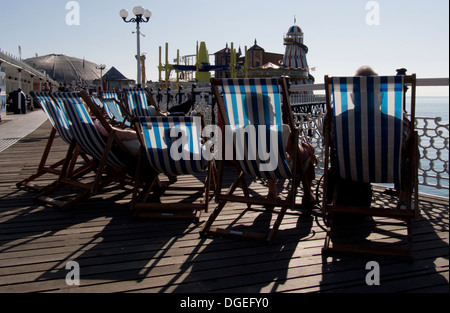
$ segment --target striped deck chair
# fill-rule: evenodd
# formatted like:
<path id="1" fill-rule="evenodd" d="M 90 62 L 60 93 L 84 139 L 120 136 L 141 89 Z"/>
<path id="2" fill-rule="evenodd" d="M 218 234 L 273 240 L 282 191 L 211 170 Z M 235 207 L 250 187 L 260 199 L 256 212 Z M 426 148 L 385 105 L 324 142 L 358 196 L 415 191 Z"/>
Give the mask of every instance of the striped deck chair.
<path id="1" fill-rule="evenodd" d="M 110 118 L 110 122 L 114 125 L 118 125 L 118 126 L 123 128 L 131 126 L 131 118 L 130 114 L 126 108 L 122 104 L 116 92 L 103 92 L 99 99 L 102 103 L 105 111 L 109 118 Z"/>
<path id="2" fill-rule="evenodd" d="M 226 193 L 222 194 L 222 186 L 224 166 L 224 161 L 220 162 L 216 194 L 216 200 L 219 204 L 204 226 L 201 232 L 202 237 L 211 234 L 235 236 L 265 241 L 270 244 L 276 235 L 282 220 L 288 208 L 294 209 L 297 191 L 300 182 L 304 176 L 301 169 L 296 169 L 298 154 L 296 149 L 293 158 L 293 168 L 290 167 L 286 158 L 286 143 L 283 139 L 282 129 L 284 124 L 288 124 L 292 133 L 291 139 L 293 146 L 298 145 L 299 134 L 294 122 L 289 102 L 287 83 L 284 79 L 273 78 L 271 79 L 235 79 L 211 80 L 212 91 L 218 103 L 220 115 L 225 125 L 223 142 L 224 146 L 222 160 L 233 160 L 231 153 L 235 152 L 235 162 L 238 172 L 237 177 Z M 228 201 L 246 203 L 248 208 L 253 204 L 274 207 L 273 213 L 278 213 L 278 217 L 268 233 L 250 232 L 243 232 L 230 229 L 223 229 L 211 226 Z M 251 197 L 244 179 L 246 175 L 258 179 L 283 179 L 291 182 L 287 197 L 283 199 L 268 199 L 264 196 L 258 196 L 256 190 Z M 234 192 L 240 184 L 244 192 L 243 196 L 235 195 Z M 227 144 L 227 137 L 234 138 L 231 144 Z M 223 93 L 223 98 L 220 94 L 219 88 Z M 275 210 L 278 206 L 281 210 Z"/>
<path id="3" fill-rule="evenodd" d="M 411 257 L 411 241 L 410 224 L 412 219 L 417 218 L 419 214 L 417 168 L 418 137 L 414 129 L 415 117 L 415 96 L 416 76 L 406 76 L 333 77 L 325 77 L 327 105 L 327 116 L 324 129 L 325 143 L 325 166 L 323 212 L 328 224 L 324 252 L 333 251 L 361 252 L 405 256 Z M 357 246 L 333 242 L 332 235 L 335 217 L 339 213 L 346 213 L 404 219 L 407 224 L 407 249 L 382 248 L 368 245 Z M 339 199 L 339 192 L 347 182 L 355 182 L 359 184 L 392 183 L 402 187 L 407 195 L 405 207 L 395 206 L 397 198 L 392 205 L 379 205 L 374 202 L 354 205 Z M 406 103 L 406 84 L 411 84 L 409 106 Z M 406 112 L 410 113 L 409 124 L 405 119 Z M 409 138 L 404 134 L 409 134 Z"/>
<path id="4" fill-rule="evenodd" d="M 214 181 L 214 166 L 213 161 L 208 161 L 204 159 L 202 151 L 202 133 L 200 117 L 167 117 L 163 116 L 153 117 L 141 117 L 136 123 L 136 130 L 140 137 L 142 148 L 136 174 L 136 182 L 133 194 L 132 207 L 135 216 L 140 217 L 167 218 L 182 218 L 193 219 L 198 222 L 202 212 L 207 212 L 210 198 L 210 186 Z M 160 184 L 158 175 L 146 182 L 140 178 L 144 176 L 141 165 L 147 161 L 157 173 L 169 176 L 197 175 L 206 171 L 205 179 L 200 185 L 196 183 L 192 186 L 180 186 L 176 183 L 172 185 L 164 186 Z M 180 191 L 185 196 L 173 203 L 148 202 L 151 191 L 159 198 L 159 194 L 164 191 L 164 199 L 168 198 L 169 191 Z M 195 198 L 192 194 L 193 190 L 197 193 Z"/>
<path id="5" fill-rule="evenodd" d="M 64 176 L 60 177 L 57 185 L 39 195 L 35 200 L 54 206 L 58 207 L 62 210 L 68 209 L 89 196 L 97 193 L 106 186 L 124 179 L 127 169 L 126 157 L 130 157 L 126 148 L 106 121 L 103 116 L 87 93 L 83 92 L 57 92 L 51 94 L 52 98 L 63 108 L 69 123 L 69 130 L 73 137 L 73 141 L 80 146 L 81 150 L 92 158 L 95 162 L 95 177 L 70 177 Z M 81 190 L 81 193 L 72 197 L 67 201 L 62 201 L 49 197 L 64 186 L 74 187 Z M 106 139 L 99 133 L 92 119 L 90 114 L 93 114 L 101 123 L 109 135 Z M 72 145 L 67 154 L 67 158 L 73 153 L 74 145 Z"/>
<path id="6" fill-rule="evenodd" d="M 69 124 L 63 111 L 53 100 L 48 92 L 31 92 L 30 94 L 34 101 L 38 103 L 45 113 L 50 122 L 53 126 L 48 139 L 36 173 L 16 184 L 18 188 L 22 188 L 40 192 L 55 182 L 48 184 L 45 186 L 41 186 L 32 182 L 48 173 L 53 175 L 60 176 L 63 170 L 62 168 L 65 162 L 66 158 L 64 158 L 53 164 L 49 165 L 46 164 L 55 138 L 57 133 L 69 146 L 72 144 L 72 135 L 69 129 Z M 70 159 L 67 169 L 64 169 L 66 176 L 79 175 L 83 173 L 93 165 L 84 153 L 80 152 L 79 146 L 76 146 L 74 153 Z M 79 155 L 84 161 L 84 165 L 80 165 L 75 172 L 74 170 Z"/>
<path id="7" fill-rule="evenodd" d="M 155 116 L 157 111 L 157 106 L 153 98 L 146 89 L 130 89 L 129 90 L 125 90 L 126 98 L 131 116 L 139 117 L 142 116 Z"/>
<path id="8" fill-rule="evenodd" d="M 101 93 L 101 98 L 104 100 L 109 99 L 113 99 L 117 101 L 117 103 L 120 103 L 121 101 L 117 92 L 105 91 Z"/>

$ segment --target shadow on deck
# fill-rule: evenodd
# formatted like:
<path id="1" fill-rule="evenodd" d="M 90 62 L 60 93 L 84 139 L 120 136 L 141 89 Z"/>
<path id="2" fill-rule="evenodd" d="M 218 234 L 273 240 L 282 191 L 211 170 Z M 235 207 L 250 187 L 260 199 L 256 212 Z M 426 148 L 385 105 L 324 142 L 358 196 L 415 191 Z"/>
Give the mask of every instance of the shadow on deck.
<path id="1" fill-rule="evenodd" d="M 302 293 L 317 292 L 329 293 L 410 292 L 449 292 L 449 250 L 448 199 L 421 196 L 422 215 L 419 221 L 413 224 L 414 238 L 414 262 L 410 263 L 394 258 L 340 254 L 323 262 L 321 250 L 325 239 L 324 224 L 319 207 L 310 216 L 297 211 L 287 212 L 273 245 L 226 238 L 199 238 L 199 230 L 209 213 L 203 214 L 200 225 L 186 221 L 133 219 L 129 210 L 131 190 L 115 186 L 65 212 L 32 203 L 33 193 L 16 189 L 15 183 L 32 173 L 36 169 L 51 125 L 47 122 L 34 132 L 0 154 L 0 292 L 81 292 L 85 293 L 134 292 L 163 293 L 261 293 L 284 292 Z M 231 223 L 243 229 L 262 229 L 273 221 L 272 211 L 263 209 L 243 213 L 239 206 L 229 204 L 217 223 L 227 225 Z M 397 222 L 385 219 L 386 225 L 375 228 L 371 219 L 363 221 L 345 221 L 349 229 L 362 238 L 375 237 L 385 244 L 396 240 L 404 230 Z M 377 261 L 381 266 L 380 286 L 368 286 L 366 264 L 370 261 Z M 65 267 L 70 261 L 77 261 L 80 267 L 80 286 L 70 286 L 65 282 L 70 270 Z M 55 161 L 64 156 L 66 147 L 59 137 L 52 157 Z M 252 182 L 256 192 L 264 194 L 267 188 L 258 182 Z M 194 184 L 198 179 L 192 176 L 179 180 L 184 184 Z M 388 196 L 376 190 L 378 201 L 390 201 Z M 216 204 L 211 202 L 210 213 Z"/>

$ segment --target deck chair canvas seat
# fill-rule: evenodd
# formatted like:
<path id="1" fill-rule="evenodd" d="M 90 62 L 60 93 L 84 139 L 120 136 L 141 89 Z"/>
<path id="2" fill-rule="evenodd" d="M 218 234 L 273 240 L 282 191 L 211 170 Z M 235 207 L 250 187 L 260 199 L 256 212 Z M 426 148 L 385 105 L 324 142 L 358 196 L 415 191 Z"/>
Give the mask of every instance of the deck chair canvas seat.
<path id="1" fill-rule="evenodd" d="M 326 76 L 325 81 L 327 105 L 327 115 L 324 129 L 325 145 L 325 165 L 323 213 L 328 225 L 324 248 L 324 253 L 337 251 L 395 255 L 411 257 L 412 236 L 411 231 L 411 221 L 418 217 L 419 211 L 417 171 L 418 137 L 414 129 L 415 117 L 415 75 L 409 76 L 330 77 Z M 407 248 L 381 247 L 364 243 L 359 244 L 347 244 L 340 242 L 332 242 L 336 216 L 340 213 L 399 219 L 406 221 Z M 396 207 L 396 198 L 391 205 L 378 205 L 373 202 L 367 205 L 339 203 L 339 191 L 345 181 L 367 184 L 380 183 L 393 184 L 403 187 L 406 193 L 405 207 Z M 411 97 L 406 97 L 406 84 L 410 84 Z M 405 115 L 407 111 L 411 119 L 406 123 Z M 328 188 L 332 188 L 332 192 L 328 192 Z M 409 105 L 405 102 L 409 98 Z"/>
<path id="2" fill-rule="evenodd" d="M 130 115 L 134 117 L 147 116 L 147 117 L 151 116 L 155 116 L 158 110 L 158 107 L 150 93 L 145 89 L 128 89 L 130 90 L 125 90 L 126 98 Z"/>
<path id="3" fill-rule="evenodd" d="M 210 185 L 214 182 L 213 161 L 206 161 L 202 152 L 202 130 L 200 117 L 168 117 L 164 116 L 152 117 L 141 116 L 135 119 L 137 133 L 140 134 L 141 146 L 141 152 L 139 158 L 132 204 L 132 209 L 135 217 L 156 218 L 171 218 L 192 219 L 198 222 L 202 212 L 207 212 L 210 198 Z M 158 176 L 146 181 L 143 179 L 148 175 L 141 165 L 147 161 L 157 173 L 169 176 L 194 175 L 206 172 L 204 180 L 191 186 L 170 185 L 166 186 L 161 184 Z M 161 203 L 159 197 L 161 193 L 165 193 L 161 200 L 166 200 L 166 196 L 170 191 L 185 192 L 190 198 L 186 202 L 181 196 L 181 201 Z M 151 192 L 157 197 L 158 201 L 149 201 Z M 199 193 L 197 197 L 191 197 L 193 192 Z"/>
<path id="4" fill-rule="evenodd" d="M 110 184 L 125 180 L 128 169 L 128 165 L 133 162 L 133 158 L 107 122 L 92 100 L 86 92 L 57 92 L 51 94 L 52 98 L 63 108 L 63 111 L 69 123 L 69 130 L 73 137 L 70 149 L 67 153 L 65 168 L 68 159 L 77 145 L 79 145 L 82 151 L 91 157 L 95 163 L 93 169 L 96 173 L 90 177 L 71 177 L 63 172 L 58 181 L 57 185 L 37 196 L 36 201 L 45 203 L 49 205 L 58 207 L 63 210 L 69 209 L 77 203 L 98 192 Z M 68 201 L 59 201 L 51 196 L 63 187 L 68 186 L 81 190 L 79 194 L 71 197 Z M 101 123 L 109 135 L 106 139 L 99 133 L 91 117 L 92 113 Z"/>
<path id="5" fill-rule="evenodd" d="M 103 92 L 100 97 L 104 107 L 105 111 L 109 117 L 113 122 L 113 123 L 117 124 L 122 127 L 131 127 L 131 116 L 129 112 L 126 107 L 122 103 L 118 95 L 116 92 Z"/>
<path id="6" fill-rule="evenodd" d="M 58 105 L 51 97 L 49 92 L 31 92 L 31 95 L 34 101 L 38 103 L 45 113 L 50 122 L 53 126 L 48 139 L 36 173 L 16 184 L 18 188 L 23 188 L 40 192 L 49 187 L 53 182 L 45 186 L 41 186 L 33 182 L 46 174 L 52 174 L 57 177 L 61 174 L 63 165 L 66 159 L 64 158 L 50 165 L 46 164 L 53 144 L 57 133 L 61 138 L 62 140 L 70 146 L 73 140 L 72 134 L 70 133 L 69 124 L 62 110 Z M 79 146 L 76 146 L 69 165 L 67 169 L 67 176 L 74 176 L 82 175 L 92 166 L 92 162 L 85 154 L 80 151 Z M 82 163 L 75 171 L 75 168 L 78 157 L 82 157 Z"/>
<path id="7" fill-rule="evenodd" d="M 272 242 L 276 234 L 287 209 L 294 209 L 298 187 L 300 182 L 304 177 L 302 170 L 297 168 L 298 149 L 292 157 L 292 168 L 286 157 L 286 142 L 283 138 L 283 124 L 288 125 L 293 135 L 289 137 L 293 146 L 298 145 L 299 135 L 297 128 L 294 123 L 289 101 L 287 82 L 283 79 L 275 78 L 271 79 L 211 79 L 212 91 L 219 106 L 219 112 L 225 125 L 224 135 L 236 136 L 231 145 L 226 145 L 223 149 L 228 153 L 232 150 L 235 154 L 235 162 L 238 175 L 226 193 L 222 193 L 224 161 L 220 162 L 216 194 L 216 200 L 219 204 L 201 230 L 201 235 L 235 236 Z M 235 231 L 231 228 L 222 228 L 214 227 L 213 223 L 228 202 L 238 202 L 247 204 L 248 209 L 252 204 L 269 206 L 279 208 L 277 219 L 267 233 Z M 291 181 L 287 196 L 283 199 L 268 199 L 263 196 L 250 196 L 245 180 L 246 175 L 260 180 L 281 178 Z M 238 195 L 234 192 L 240 186 L 245 195 Z M 233 155 L 226 156 L 225 151 L 222 160 L 231 160 Z M 246 138 L 245 131 L 254 132 Z M 269 149 L 263 149 L 263 141 Z M 223 98 L 220 93 L 220 89 L 223 93 Z M 267 155 L 270 149 L 271 155 Z"/>

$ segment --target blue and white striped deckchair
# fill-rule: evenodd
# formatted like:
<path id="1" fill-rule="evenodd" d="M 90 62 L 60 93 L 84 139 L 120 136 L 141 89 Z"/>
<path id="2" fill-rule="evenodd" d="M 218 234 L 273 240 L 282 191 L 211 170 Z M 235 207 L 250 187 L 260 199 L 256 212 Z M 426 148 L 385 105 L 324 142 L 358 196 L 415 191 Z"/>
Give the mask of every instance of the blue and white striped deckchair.
<path id="1" fill-rule="evenodd" d="M 409 230 L 410 220 L 418 215 L 417 178 L 417 135 L 414 129 L 415 115 L 415 95 L 416 77 L 406 76 L 324 77 L 327 96 L 327 117 L 324 129 L 325 145 L 325 168 L 323 209 L 325 216 L 331 219 L 339 212 L 406 219 L 408 226 L 408 249 L 363 249 L 359 247 L 336 244 L 331 248 L 331 227 L 328 228 L 324 251 L 334 250 L 403 255 L 411 256 L 411 244 Z M 394 183 L 399 188 L 404 189 L 407 196 L 405 209 L 386 205 L 382 207 L 374 203 L 366 207 L 360 204 L 352 205 L 340 203 L 339 189 L 346 180 L 360 184 L 379 183 Z M 412 84 L 411 97 L 406 97 L 407 89 L 406 84 Z M 329 182 L 333 182 L 334 194 L 328 192 Z M 410 114 L 410 123 L 405 122 L 405 116 L 407 109 Z M 331 162 L 331 174 L 327 169 Z M 409 106 L 405 103 L 408 98 Z M 407 139 L 409 144 L 404 144 Z"/>
<path id="2" fill-rule="evenodd" d="M 100 109 L 104 109 L 104 105 L 102 101 L 99 97 L 98 95 L 92 95 L 91 97 L 94 102 Z M 108 113 L 109 112 L 104 112 L 108 115 L 109 117 Z"/>
<path id="3" fill-rule="evenodd" d="M 227 79 L 221 81 L 226 117 L 225 124 L 230 126 L 225 128 L 226 136 L 235 136 L 237 140 L 233 140 L 233 149 L 236 154 L 236 160 L 244 172 L 252 176 L 267 179 L 290 178 L 292 175 L 286 159 L 286 147 L 283 143 L 282 124 L 282 97 L 277 78 L 271 79 Z M 267 144 L 268 147 L 263 149 L 273 154 L 267 159 L 267 155 L 260 153 L 260 145 Z M 250 137 L 256 138 L 246 142 L 241 134 L 248 132 Z M 265 160 L 271 161 L 275 158 L 277 162 L 272 166 L 268 166 L 267 161 L 261 161 L 261 154 Z"/>
<path id="4" fill-rule="evenodd" d="M 118 92 L 105 91 L 103 92 L 102 92 L 101 96 L 103 100 L 112 99 L 117 101 L 117 103 L 119 103 L 121 102 L 118 94 L 116 93 Z"/>
<path id="5" fill-rule="evenodd" d="M 49 137 L 36 173 L 16 184 L 18 188 L 22 188 L 30 189 L 34 191 L 41 191 L 45 188 L 31 182 L 46 174 L 50 173 L 58 176 L 62 174 L 63 169 L 57 169 L 65 163 L 66 158 L 63 159 L 49 166 L 46 165 L 47 160 L 53 143 L 55 138 L 56 132 L 67 144 L 71 145 L 72 141 L 72 136 L 69 129 L 69 124 L 62 109 L 54 101 L 48 92 L 30 92 L 32 97 L 40 106 L 46 114 L 53 127 Z M 71 176 L 85 170 L 90 166 L 89 161 L 85 155 L 81 153 L 82 158 L 84 159 L 86 164 L 73 172 L 78 155 L 80 154 L 79 148 L 78 146 L 71 158 L 72 161 L 66 170 L 65 176 Z M 47 184 L 48 188 L 51 184 Z"/>
<path id="6" fill-rule="evenodd" d="M 274 237 L 288 208 L 294 209 L 297 190 L 300 181 L 301 169 L 296 167 L 298 155 L 297 150 L 293 159 L 293 168 L 289 167 L 286 157 L 287 140 L 283 137 L 283 124 L 288 124 L 293 136 L 286 134 L 294 148 L 298 143 L 298 131 L 294 123 L 289 101 L 287 84 L 285 79 L 271 78 L 256 78 L 254 79 L 215 79 L 211 80 L 212 91 L 217 101 L 220 115 L 224 123 L 223 159 L 229 161 L 234 159 L 238 172 L 238 176 L 226 193 L 222 194 L 222 180 L 224 169 L 224 161 L 220 164 L 217 187 L 217 199 L 219 205 L 210 217 L 201 231 L 201 235 L 213 234 L 238 236 L 264 240 L 270 243 Z M 253 233 L 249 232 L 244 233 L 212 227 L 213 222 L 228 201 L 247 203 L 248 207 L 251 204 L 267 205 L 281 208 L 278 212 L 278 217 L 269 234 Z M 268 199 L 264 196 L 250 196 L 243 175 L 264 179 L 276 179 L 281 178 L 290 180 L 288 194 L 285 199 Z M 243 186 L 244 196 L 234 195 L 234 191 L 239 184 Z"/>
<path id="7" fill-rule="evenodd" d="M 112 123 L 124 127 L 124 126 L 128 127 L 132 126 L 129 120 L 129 114 L 121 107 L 119 98 L 116 92 L 104 92 L 101 97 L 93 97 L 94 102 L 104 109 L 105 113 L 109 118 Z"/>
<path id="8" fill-rule="evenodd" d="M 140 217 L 167 218 L 178 218 L 199 220 L 202 211 L 208 211 L 210 192 L 210 185 L 213 180 L 213 161 L 206 161 L 203 157 L 201 141 L 202 136 L 201 117 L 168 117 L 164 116 L 156 117 L 140 117 L 136 124 L 137 133 L 140 134 L 141 145 L 144 151 L 140 155 L 136 176 L 136 184 L 133 192 L 132 207 L 135 216 Z M 165 187 L 159 183 L 158 175 L 154 175 L 155 170 L 158 174 L 164 174 L 168 176 L 195 175 L 206 171 L 205 181 L 199 186 L 181 186 L 177 184 Z M 149 193 L 155 186 L 166 190 L 165 198 L 170 196 L 167 191 L 174 190 L 190 192 L 184 194 L 184 200 L 173 203 L 162 203 L 148 202 Z M 148 173 L 142 173 L 143 158 L 147 159 L 151 166 L 152 180 L 140 178 Z M 200 201 L 195 201 L 191 192 L 203 194 Z"/>
<path id="9" fill-rule="evenodd" d="M 161 117 L 139 117 L 144 137 L 147 156 L 150 163 L 158 172 L 171 176 L 175 176 L 199 173 L 205 170 L 207 166 L 207 162 L 203 157 L 201 140 L 201 117 Z M 171 135 L 177 136 L 176 139 Z"/>
<path id="10" fill-rule="evenodd" d="M 62 109 L 69 123 L 69 131 L 73 137 L 73 141 L 80 147 L 83 152 L 92 157 L 95 163 L 96 174 L 94 178 L 87 181 L 80 181 L 80 176 L 62 177 L 59 180 L 57 185 L 38 196 L 36 200 L 42 202 L 58 207 L 64 211 L 92 194 L 96 194 L 99 190 L 110 184 L 118 181 L 123 178 L 127 168 L 126 162 L 124 162 L 112 150 L 114 144 L 121 148 L 122 152 L 126 156 L 126 150 L 102 115 L 88 94 L 84 92 L 79 93 L 75 92 L 57 92 L 51 94 L 52 98 Z M 65 186 L 72 186 L 84 191 L 68 201 L 60 201 L 49 197 L 57 190 Z M 108 138 L 104 139 L 98 131 L 90 115 L 91 113 L 102 123 L 109 134 Z M 70 150 L 67 157 L 71 154 Z"/>
<path id="11" fill-rule="evenodd" d="M 334 139 L 336 144 L 337 164 L 340 176 L 344 179 L 369 183 L 399 183 L 400 179 L 403 124 L 404 92 L 403 76 L 393 76 L 391 77 L 333 77 L 332 83 L 334 123 Z"/>
<path id="12" fill-rule="evenodd" d="M 208 210 L 210 194 L 210 185 L 213 180 L 213 161 L 207 161 L 203 157 L 201 140 L 202 136 L 201 117 L 186 117 L 170 116 L 148 117 L 140 116 L 136 125 L 137 133 L 140 134 L 141 145 L 144 151 L 140 155 L 136 176 L 136 184 L 133 192 L 132 207 L 135 216 L 140 217 L 165 218 L 178 218 L 199 220 L 201 213 Z M 206 171 L 206 177 L 201 186 L 181 186 L 177 184 L 165 187 L 159 183 L 158 175 L 154 175 L 155 170 L 159 174 L 164 174 L 168 176 L 195 175 Z M 169 196 L 167 190 L 189 191 L 187 200 L 174 203 L 162 203 L 148 202 L 149 193 L 156 185 L 166 190 L 165 197 Z M 154 178 L 150 180 L 140 178 L 148 173 L 141 173 L 143 158 L 147 159 L 152 169 L 150 174 Z M 191 198 L 193 193 L 201 192 L 202 197 L 199 202 Z M 139 190 L 143 187 L 142 192 Z"/>
<path id="13" fill-rule="evenodd" d="M 126 97 L 128 104 L 129 111 L 132 116 L 138 117 L 143 116 L 147 116 L 147 117 L 156 115 L 156 111 L 155 107 L 149 106 L 149 97 L 146 90 L 142 89 L 131 89 L 125 91 Z"/>
<path id="14" fill-rule="evenodd" d="M 69 128 L 74 138 L 83 150 L 94 158 L 98 160 L 104 159 L 104 153 L 107 148 L 107 144 L 97 129 L 91 117 L 85 102 L 77 92 L 56 92 L 51 94 L 61 107 L 63 107 L 66 114 L 67 119 L 70 123 Z M 127 166 L 112 152 L 111 152 L 106 155 L 106 161 L 108 165 L 117 168 L 123 168 Z"/>
<path id="15" fill-rule="evenodd" d="M 53 127 L 54 127 L 63 140 L 67 143 L 70 144 L 72 140 L 72 135 L 69 129 L 69 122 L 66 117 L 65 113 L 61 107 L 51 98 L 50 93 L 46 92 L 33 92 L 32 95 L 36 101 L 40 104 L 43 110 L 46 114 Z"/>

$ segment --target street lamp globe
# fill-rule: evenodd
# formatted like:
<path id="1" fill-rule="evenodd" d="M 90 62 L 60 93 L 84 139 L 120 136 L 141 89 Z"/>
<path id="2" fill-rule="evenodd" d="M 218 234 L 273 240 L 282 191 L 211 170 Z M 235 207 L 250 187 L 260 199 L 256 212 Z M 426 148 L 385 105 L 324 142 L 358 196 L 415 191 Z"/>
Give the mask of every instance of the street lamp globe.
<path id="1" fill-rule="evenodd" d="M 150 19 L 152 15 L 152 12 L 148 9 L 147 8 L 144 12 L 144 17 Z"/>
<path id="2" fill-rule="evenodd" d="M 124 9 L 123 9 L 121 10 L 120 11 L 120 16 L 124 19 L 128 17 L 128 10 Z"/>
<path id="3" fill-rule="evenodd" d="M 134 6 L 133 13 L 137 16 L 141 16 L 143 15 L 145 11 L 143 7 L 141 6 L 136 6 L 135 8 Z"/>

